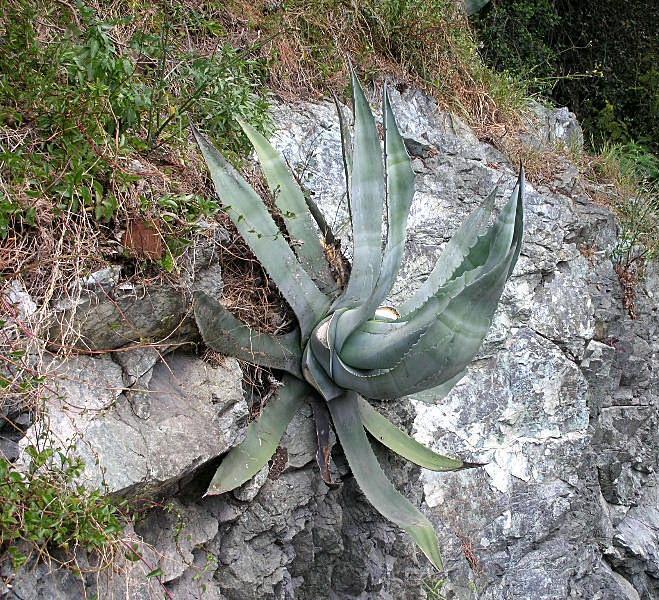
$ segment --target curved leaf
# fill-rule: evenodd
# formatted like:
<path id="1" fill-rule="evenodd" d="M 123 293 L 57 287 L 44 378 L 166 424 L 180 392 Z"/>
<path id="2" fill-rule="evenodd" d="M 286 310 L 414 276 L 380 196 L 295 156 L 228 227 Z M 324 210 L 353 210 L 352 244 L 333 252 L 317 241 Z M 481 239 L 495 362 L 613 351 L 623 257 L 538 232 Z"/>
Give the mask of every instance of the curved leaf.
<path id="1" fill-rule="evenodd" d="M 276 151 L 265 137 L 247 123 L 238 120 L 255 149 L 263 172 L 280 211 L 290 237 L 295 241 L 293 248 L 303 267 L 319 285 L 324 292 L 331 293 L 335 291 L 337 286 L 332 276 L 316 229 L 302 191 L 290 172 L 281 155 Z"/>
<path id="2" fill-rule="evenodd" d="M 358 307 L 345 312 L 341 317 L 337 324 L 334 342 L 337 352 L 341 352 L 345 340 L 374 313 L 386 297 L 392 287 L 399 269 L 403 253 L 408 215 L 414 192 L 414 175 L 406 148 L 397 126 L 385 87 L 383 95 L 383 120 L 385 136 L 385 158 L 387 221 L 387 239 L 375 287 L 367 300 L 362 302 Z"/>
<path id="3" fill-rule="evenodd" d="M 310 392 L 309 387 L 304 383 L 291 377 L 286 376 L 276 395 L 264 407 L 259 419 L 249 424 L 245 439 L 225 456 L 215 474 L 205 495 L 218 495 L 234 489 L 248 481 L 265 466 L 275 452 L 286 429 L 297 410 L 302 406 Z"/>
<path id="4" fill-rule="evenodd" d="M 510 261 L 504 261 L 451 300 L 395 367 L 385 370 L 361 371 L 347 367 L 338 355 L 333 373 L 335 382 L 342 387 L 354 390 L 365 397 L 381 399 L 394 398 L 439 385 L 456 376 L 472 360 L 488 330 L 506 279 Z"/>
<path id="5" fill-rule="evenodd" d="M 344 292 L 334 304 L 332 308 L 357 307 L 373 292 L 379 275 L 382 253 L 382 218 L 384 194 L 384 173 L 381 148 L 375 121 L 358 79 L 353 72 L 352 78 L 355 114 L 354 143 L 352 166 L 350 200 L 353 240 L 353 257 L 351 274 Z"/>
<path id="6" fill-rule="evenodd" d="M 302 369 L 305 380 L 310 383 L 327 402 L 341 395 L 345 391 L 337 386 L 320 363 L 308 344 L 303 352 L 302 365 Z"/>
<path id="7" fill-rule="evenodd" d="M 473 358 L 481 344 L 489 328 L 500 297 L 513 264 L 519 255 L 523 232 L 523 193 L 517 193 L 514 198 L 514 225 L 511 229 L 508 224 L 511 220 L 509 211 L 504 210 L 500 221 L 503 229 L 501 236 L 509 249 L 507 255 L 494 266 L 472 271 L 480 276 L 474 279 L 470 271 L 463 273 L 459 279 L 470 282 L 441 309 L 435 319 L 398 363 L 390 369 L 358 370 L 347 365 L 338 353 L 332 353 L 332 375 L 336 384 L 346 389 L 351 389 L 368 398 L 386 399 L 398 397 L 443 384 L 460 373 Z M 498 242 L 493 242 L 492 254 L 499 254 Z M 377 350 L 379 346 L 375 343 L 371 346 Z M 519 186 L 519 191 L 523 192 L 523 187 Z M 382 326 L 391 325 L 383 322 Z"/>
<path id="8" fill-rule="evenodd" d="M 368 321 L 348 338 L 339 353 L 341 360 L 355 369 L 391 369 L 400 361 L 400 357 L 407 354 L 406 359 L 413 360 L 414 355 L 432 341 L 432 335 L 427 335 L 427 330 L 449 306 L 453 312 L 464 304 L 469 304 L 471 312 L 465 314 L 465 320 L 473 319 L 471 330 L 477 322 L 484 328 L 483 337 L 489 327 L 489 314 L 495 309 L 504 285 L 519 255 L 523 228 L 523 172 L 520 172 L 518 183 L 510 199 L 486 234 L 477 238 L 476 242 L 467 252 L 467 256 L 455 246 L 448 252 L 455 257 L 443 263 L 448 269 L 418 299 L 431 292 L 435 293 L 406 315 L 395 321 Z M 453 277 L 436 291 L 432 288 L 446 277 Z M 413 350 L 423 335 L 426 341 Z M 460 234 L 460 238 L 467 243 L 470 237 Z M 435 273 L 445 269 L 441 266 Z M 442 264 L 443 254 L 438 262 Z M 365 391 L 361 390 L 364 395 L 369 396 Z M 488 201 L 493 201 L 492 194 Z"/>
<path id="9" fill-rule="evenodd" d="M 329 305 L 329 300 L 319 290 L 309 275 L 302 267 L 258 195 L 244 179 L 205 138 L 193 127 L 193 133 L 208 166 L 219 198 L 225 210 L 262 265 L 270 276 L 297 316 L 303 338 L 307 337 L 315 325 L 325 313 Z"/>
<path id="10" fill-rule="evenodd" d="M 360 397 L 358 401 L 360 413 L 363 425 L 371 435 L 383 444 L 404 458 L 424 468 L 435 471 L 454 471 L 473 466 L 460 460 L 438 454 L 418 442 L 393 424 L 366 401 Z"/>
<path id="11" fill-rule="evenodd" d="M 515 218 L 513 245 L 515 245 L 515 252 L 509 268 L 508 277 L 512 273 L 517 263 L 521 250 L 522 245 L 521 243 L 523 235 L 525 223 L 525 213 L 523 205 L 525 196 L 525 172 L 524 168 L 520 163 L 520 167 L 517 184 L 518 191 L 517 200 L 517 208 Z"/>
<path id="12" fill-rule="evenodd" d="M 368 500 L 383 516 L 406 531 L 438 570 L 442 570 L 442 562 L 437 537 L 434 529 L 427 517 L 399 492 L 387 478 L 379 464 L 365 433 L 360 417 L 356 393 L 347 393 L 328 404 L 337 434 L 355 479 Z"/>
<path id="13" fill-rule="evenodd" d="M 285 335 L 275 336 L 254 330 L 239 320 L 218 302 L 202 292 L 195 292 L 194 312 L 197 325 L 204 341 L 209 347 L 220 353 L 262 366 L 284 370 L 301 379 L 300 361 L 302 353 L 300 347 L 300 333 L 298 329 Z"/>
<path id="14" fill-rule="evenodd" d="M 404 249 L 408 216 L 414 193 L 414 187 L 415 177 L 404 141 L 399 131 L 391 106 L 387 91 L 385 86 L 383 104 L 383 117 L 385 137 L 385 160 L 387 215 L 387 237 L 380 275 L 377 284 L 375 305 L 379 306 L 391 290 L 399 269 Z"/>
<path id="15" fill-rule="evenodd" d="M 464 277 L 447 284 L 441 292 L 427 300 L 425 304 L 414 313 L 412 318 L 406 321 L 382 322 L 369 321 L 367 328 L 362 328 L 354 333 L 347 339 L 340 352 L 341 359 L 347 364 L 357 369 L 389 369 L 395 367 L 401 359 L 425 333 L 448 303 L 464 289 L 465 283 Z"/>
<path id="16" fill-rule="evenodd" d="M 442 285 L 449 281 L 455 272 L 468 257 L 470 252 L 475 246 L 478 241 L 482 226 L 486 224 L 493 210 L 497 191 L 496 186 L 482 203 L 468 216 L 451 238 L 442 251 L 433 269 L 428 277 L 412 296 L 399 307 L 400 314 L 404 317 L 423 305 L 425 301 L 436 293 Z"/>

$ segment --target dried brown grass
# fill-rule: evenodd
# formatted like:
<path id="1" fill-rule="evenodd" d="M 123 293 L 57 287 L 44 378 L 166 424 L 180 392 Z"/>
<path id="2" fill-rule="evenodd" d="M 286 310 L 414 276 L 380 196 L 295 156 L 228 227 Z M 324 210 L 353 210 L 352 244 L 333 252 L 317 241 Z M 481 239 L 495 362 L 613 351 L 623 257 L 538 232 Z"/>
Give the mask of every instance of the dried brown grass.
<path id="1" fill-rule="evenodd" d="M 344 95 L 349 78 L 349 62 L 356 64 L 363 73 L 378 80 L 388 78 L 424 89 L 436 98 L 441 108 L 460 114 L 481 133 L 499 136 L 521 125 L 518 114 L 493 95 L 480 69 L 474 69 L 480 63 L 475 55 L 475 44 L 466 16 L 458 4 L 445 3 L 436 13 L 405 14 L 406 20 L 396 27 L 386 20 L 376 3 L 365 2 L 362 7 L 325 0 L 318 3 L 296 0 L 274 10 L 267 0 L 233 0 L 227 4 L 224 20 L 233 42 L 251 52 L 255 52 L 269 62 L 271 88 L 285 100 L 317 98 L 332 93 Z"/>

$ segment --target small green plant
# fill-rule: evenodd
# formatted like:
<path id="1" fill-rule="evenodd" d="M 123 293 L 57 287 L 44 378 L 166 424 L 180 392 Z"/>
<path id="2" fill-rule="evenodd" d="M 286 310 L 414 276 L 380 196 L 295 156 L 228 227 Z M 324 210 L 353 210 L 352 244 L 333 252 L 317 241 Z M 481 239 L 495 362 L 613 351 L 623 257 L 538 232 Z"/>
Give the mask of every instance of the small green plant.
<path id="1" fill-rule="evenodd" d="M 33 207 L 24 207 L 12 198 L 7 196 L 2 192 L 0 192 L 0 239 L 5 239 L 8 235 L 11 229 L 18 227 L 23 224 L 34 226 L 35 211 Z"/>
<path id="2" fill-rule="evenodd" d="M 522 241 L 524 181 L 523 170 L 511 197 L 493 224 L 488 225 L 497 189 L 467 219 L 447 246 L 424 285 L 397 309 L 381 306 L 392 287 L 402 260 L 407 220 L 414 191 L 414 174 L 385 89 L 383 103 L 384 158 L 375 121 L 360 85 L 353 74 L 355 121 L 353 145 L 347 128 L 342 125 L 344 160 L 354 243 L 352 268 L 346 288 L 342 290 L 332 275 L 316 226 L 328 234 L 319 210 L 298 186 L 282 159 L 265 138 L 248 124 L 241 125 L 254 146 L 292 245 L 289 245 L 257 193 L 195 128 L 194 133 L 210 171 L 222 206 L 297 316 L 298 326 L 288 334 L 276 336 L 253 330 L 204 292 L 195 293 L 195 317 L 205 343 L 216 351 L 261 365 L 285 371 L 282 385 L 263 408 L 259 419 L 249 425 L 245 440 L 226 455 L 209 486 L 207 494 L 220 494 L 241 486 L 267 464 L 294 414 L 307 402 L 314 411 L 318 443 L 317 461 L 323 478 L 330 486 L 330 430 L 333 425 L 353 474 L 366 497 L 379 512 L 408 533 L 437 569 L 442 569 L 438 541 L 430 521 L 391 485 L 380 466 L 365 433 L 419 466 L 438 471 L 458 470 L 476 465 L 437 454 L 398 429 L 365 399 L 389 400 L 439 386 L 446 388 L 461 378 L 487 332 L 505 283 L 519 256 Z M 384 209 L 387 234 L 383 249 L 382 231 Z"/>
<path id="3" fill-rule="evenodd" d="M 659 256 L 659 239 L 657 235 L 659 228 L 659 194 L 655 193 L 642 192 L 631 198 L 625 198 L 617 202 L 614 207 L 620 222 L 620 231 L 617 243 L 611 253 L 611 258 L 614 263 L 621 264 L 624 268 L 628 268 L 634 263 L 646 260 L 651 260 Z"/>
<path id="4" fill-rule="evenodd" d="M 445 600 L 445 596 L 443 590 L 444 587 L 447 582 L 447 580 L 443 578 L 426 578 L 423 582 L 423 586 L 426 593 L 427 600 Z"/>
<path id="5" fill-rule="evenodd" d="M 596 175 L 613 185 L 616 195 L 611 205 L 619 220 L 620 230 L 617 243 L 611 252 L 611 260 L 627 273 L 633 264 L 656 258 L 659 254 L 659 237 L 656 233 L 659 229 L 659 160 L 642 144 L 629 142 L 624 144 L 605 144 L 600 154 L 595 161 Z"/>
<path id="6" fill-rule="evenodd" d="M 149 102 L 146 88 L 134 79 L 134 64 L 128 57 L 120 55 L 110 35 L 111 24 L 97 20 L 92 11 L 79 5 L 80 27 L 70 25 L 59 38 L 45 43 L 39 37 L 37 29 L 39 6 L 19 0 L 10 3 L 2 12 L 5 34 L 0 50 L 0 128 L 3 132 L 0 148 L 0 175 L 17 204 L 20 198 L 26 207 L 45 195 L 51 197 L 56 211 L 92 211 L 100 221 L 113 215 L 112 205 L 116 207 L 115 190 L 129 180 L 113 161 L 130 150 L 131 138 L 127 134 L 139 126 L 140 115 Z M 46 16 L 53 12 L 44 8 Z"/>
<path id="7" fill-rule="evenodd" d="M 119 545 L 124 528 L 121 515 L 122 503 L 117 503 L 102 494 L 101 490 L 89 490 L 75 482 L 83 470 L 83 463 L 65 452 L 28 446 L 25 451 L 31 460 L 27 470 L 19 470 L 15 465 L 0 456 L 0 552 L 6 552 L 16 569 L 26 563 L 31 552 L 49 556 L 52 550 L 72 551 L 79 548 L 98 554 L 107 559 Z"/>
<path id="8" fill-rule="evenodd" d="M 628 142 L 620 144 L 605 144 L 601 150 L 602 160 L 610 162 L 609 169 L 617 169 L 620 177 L 636 184 L 659 184 L 659 158 L 655 155 L 644 145 L 634 142 Z"/>

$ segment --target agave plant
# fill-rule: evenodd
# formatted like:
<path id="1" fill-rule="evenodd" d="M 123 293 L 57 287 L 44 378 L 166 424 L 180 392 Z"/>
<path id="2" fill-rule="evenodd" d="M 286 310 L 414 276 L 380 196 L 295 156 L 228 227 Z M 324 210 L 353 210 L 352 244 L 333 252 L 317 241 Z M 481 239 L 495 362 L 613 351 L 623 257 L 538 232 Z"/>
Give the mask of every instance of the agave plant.
<path id="1" fill-rule="evenodd" d="M 206 494 L 222 494 L 245 483 L 268 463 L 294 414 L 306 403 L 312 404 L 318 440 L 317 460 L 324 480 L 330 485 L 330 432 L 333 425 L 353 475 L 366 497 L 382 515 L 405 530 L 438 569 L 441 562 L 436 534 L 429 520 L 391 485 L 380 466 L 366 434 L 419 466 L 437 471 L 455 470 L 474 465 L 430 451 L 394 425 L 367 400 L 390 400 L 438 386 L 446 387 L 459 378 L 482 344 L 505 283 L 519 257 L 523 228 L 523 170 L 509 201 L 490 224 L 496 190 L 470 215 L 449 242 L 424 284 L 398 309 L 382 306 L 394 283 L 403 253 L 407 219 L 414 191 L 414 174 L 385 89 L 383 95 L 383 149 L 373 115 L 358 80 L 353 74 L 354 124 L 353 142 L 343 121 L 342 137 L 353 241 L 352 269 L 344 290 L 334 280 L 326 255 L 327 226 L 316 206 L 304 195 L 283 160 L 264 137 L 246 123 L 240 123 L 252 143 L 286 229 L 286 238 L 256 192 L 197 130 L 193 130 L 224 209 L 295 313 L 298 327 L 283 335 L 271 335 L 249 328 L 215 300 L 200 292 L 195 295 L 195 317 L 206 345 L 221 353 L 284 372 L 281 386 L 248 428 L 244 441 L 225 455 Z M 383 212 L 387 239 L 382 240 Z"/>

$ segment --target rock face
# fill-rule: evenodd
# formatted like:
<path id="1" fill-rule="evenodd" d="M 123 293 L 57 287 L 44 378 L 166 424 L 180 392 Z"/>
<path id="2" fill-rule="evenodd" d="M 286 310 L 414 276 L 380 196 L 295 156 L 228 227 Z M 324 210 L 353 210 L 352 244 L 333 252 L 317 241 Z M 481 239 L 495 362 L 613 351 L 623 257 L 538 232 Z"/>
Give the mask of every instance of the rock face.
<path id="1" fill-rule="evenodd" d="M 390 417 L 435 449 L 486 464 L 483 468 L 442 475 L 413 468 L 378 449 L 383 467 L 401 490 L 422 506 L 439 530 L 446 572 L 435 574 L 405 535 L 374 512 L 361 496 L 337 448 L 333 455 L 344 485 L 334 490 L 324 486 L 313 461 L 314 441 L 308 413 L 293 420 L 278 455 L 287 468 L 264 472 L 236 493 L 199 500 L 198 486 L 180 485 L 197 465 L 221 453 L 240 438 L 245 408 L 238 392 L 237 368 L 231 360 L 214 370 L 192 357 L 173 357 L 172 374 L 151 355 L 75 359 L 67 367 L 77 373 L 103 374 L 110 392 L 95 396 L 101 416 L 76 415 L 76 423 L 85 422 L 83 438 L 99 449 L 105 461 L 130 460 L 129 467 L 112 483 L 115 490 L 163 488 L 173 479 L 181 490 L 168 511 L 154 511 L 135 525 L 135 533 L 153 548 L 162 574 L 159 591 L 127 586 L 125 578 L 86 581 L 88 595 L 104 590 L 108 597 L 161 597 L 163 592 L 174 599 L 413 599 L 422 598 L 651 600 L 659 597 L 659 512 L 657 492 L 659 364 L 659 269 L 651 264 L 637 292 L 637 320 L 631 320 L 623 309 L 621 289 L 607 254 L 616 243 L 616 225 L 610 212 L 590 202 L 573 166 L 567 165 L 551 183 L 528 186 L 525 246 L 482 351 L 453 390 L 442 400 L 426 394 L 387 407 Z M 391 298 L 393 302 L 409 294 L 429 272 L 440 247 L 472 208 L 498 183 L 502 201 L 514 186 L 514 167 L 492 146 L 479 142 L 466 125 L 438 109 L 426 95 L 410 90 L 393 94 L 394 108 L 417 174 L 404 266 Z M 275 114 L 278 131 L 275 140 L 350 251 L 338 121 L 332 103 L 281 105 Z M 14 590 L 24 598 L 33 589 L 49 589 L 48 598 L 79 598 L 82 589 L 39 570 L 15 579 Z M 187 421 L 163 427 L 159 407 L 172 417 L 207 423 L 203 432 Z M 578 127 L 557 113 L 547 121 L 578 137 Z M 131 441 L 143 436 L 149 458 L 130 456 Z M 121 459 L 106 450 L 106 438 L 127 445 Z M 84 376 L 68 389 L 70 399 L 87 384 Z M 138 382 L 153 391 L 150 397 L 134 388 Z"/>
<path id="2" fill-rule="evenodd" d="M 91 487 L 102 487 L 109 492 L 127 495 L 152 494 L 175 490 L 176 484 L 194 472 L 196 468 L 225 452 L 239 441 L 247 414 L 247 406 L 241 390 L 242 373 L 236 360 L 227 358 L 220 366 L 212 366 L 189 354 L 174 353 L 162 358 L 153 347 L 97 357 L 80 356 L 50 366 L 49 371 L 55 385 L 46 398 L 47 418 L 33 426 L 21 441 L 22 448 L 47 435 L 53 444 L 65 448 L 72 446 L 85 463 L 82 482 Z"/>

